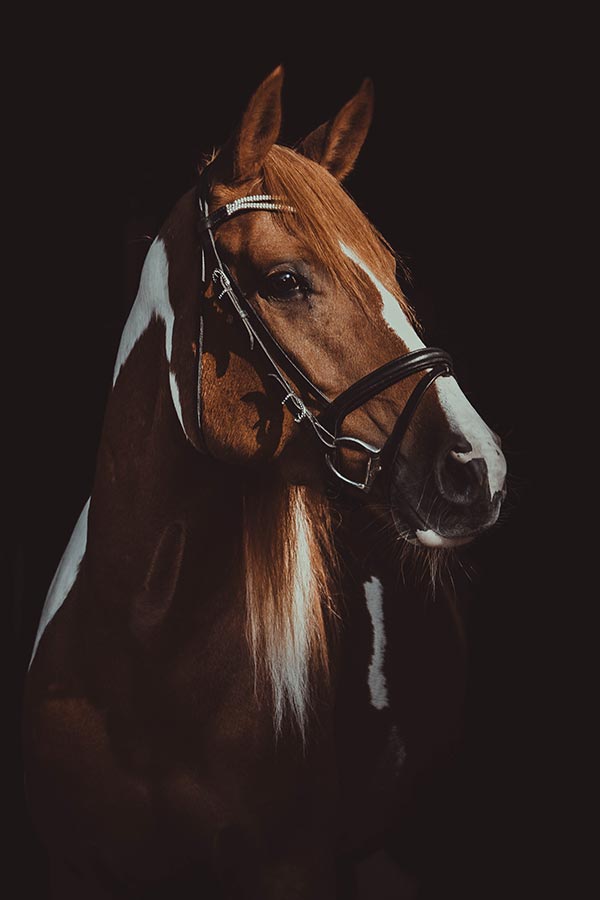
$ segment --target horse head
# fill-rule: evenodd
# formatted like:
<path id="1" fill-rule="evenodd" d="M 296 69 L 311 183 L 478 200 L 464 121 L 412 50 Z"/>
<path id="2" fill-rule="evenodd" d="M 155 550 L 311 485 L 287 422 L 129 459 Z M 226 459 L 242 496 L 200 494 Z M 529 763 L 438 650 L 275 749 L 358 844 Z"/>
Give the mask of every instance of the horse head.
<path id="1" fill-rule="evenodd" d="M 341 185 L 352 169 L 367 134 L 373 111 L 373 88 L 368 78 L 332 121 L 323 124 L 293 149 L 277 144 L 281 123 L 282 70 L 278 67 L 257 89 L 231 138 L 202 170 L 198 214 L 203 274 L 201 376 L 198 392 L 200 428 L 205 449 L 213 456 L 236 463 L 277 465 L 288 483 L 325 487 L 328 479 L 354 493 L 364 492 L 368 503 L 392 520 L 397 532 L 409 541 L 430 547 L 450 547 L 469 541 L 496 522 L 505 492 L 506 467 L 499 440 L 469 403 L 452 374 L 450 358 L 444 352 L 426 349 L 416 329 L 416 320 L 397 282 L 397 258 Z"/>

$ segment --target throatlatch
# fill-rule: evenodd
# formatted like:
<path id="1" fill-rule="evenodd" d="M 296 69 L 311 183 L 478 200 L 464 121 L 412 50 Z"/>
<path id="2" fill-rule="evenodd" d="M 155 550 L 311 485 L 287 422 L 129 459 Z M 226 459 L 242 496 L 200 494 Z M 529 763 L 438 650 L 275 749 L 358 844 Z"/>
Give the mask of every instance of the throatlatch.
<path id="1" fill-rule="evenodd" d="M 219 300 L 227 298 L 247 331 L 251 350 L 260 349 L 272 370 L 267 373 L 282 394 L 281 404 L 292 414 L 295 422 L 308 424 L 325 449 L 325 459 L 334 480 L 338 484 L 365 492 L 369 491 L 376 475 L 381 469 L 385 449 L 400 442 L 423 395 L 438 377 L 452 375 L 452 361 L 449 354 L 438 348 L 422 348 L 393 359 L 361 378 L 332 400 L 326 397 L 290 357 L 272 334 L 243 292 L 219 255 L 214 232 L 224 222 L 247 211 L 294 212 L 293 208 L 280 198 L 265 194 L 242 197 L 221 207 L 209 214 L 208 197 L 201 182 L 198 188 L 198 201 L 201 214 L 198 225 L 201 241 L 201 272 L 204 289 L 213 281 Z M 379 448 L 357 437 L 338 434 L 345 417 L 394 384 L 421 371 L 426 372 L 416 385 L 384 446 Z M 337 458 L 340 448 L 355 450 L 366 455 L 366 465 L 362 481 L 351 480 L 339 470 Z M 202 360 L 199 346 L 199 395 Z M 308 408 L 309 404 L 321 411 L 316 415 Z"/>

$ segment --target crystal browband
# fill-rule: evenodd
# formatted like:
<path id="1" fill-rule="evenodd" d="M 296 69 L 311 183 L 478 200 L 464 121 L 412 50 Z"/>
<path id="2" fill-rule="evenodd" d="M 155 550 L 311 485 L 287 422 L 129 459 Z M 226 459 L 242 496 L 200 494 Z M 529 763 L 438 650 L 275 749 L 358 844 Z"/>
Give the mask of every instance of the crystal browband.
<path id="1" fill-rule="evenodd" d="M 242 212 L 256 210 L 278 212 L 295 212 L 294 208 L 285 202 L 284 198 L 274 197 L 270 195 L 249 195 L 232 201 L 217 209 L 214 213 L 202 216 L 199 222 L 199 230 L 209 230 L 217 227 L 225 221 Z"/>

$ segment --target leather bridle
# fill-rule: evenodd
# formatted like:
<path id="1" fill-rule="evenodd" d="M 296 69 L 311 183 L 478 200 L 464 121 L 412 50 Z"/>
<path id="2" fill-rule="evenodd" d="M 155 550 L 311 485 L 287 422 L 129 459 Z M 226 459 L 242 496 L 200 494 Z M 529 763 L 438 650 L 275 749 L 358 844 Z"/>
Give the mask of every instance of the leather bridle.
<path id="1" fill-rule="evenodd" d="M 284 200 L 265 194 L 247 196 L 226 204 L 209 214 L 207 189 L 204 179 L 198 184 L 198 200 L 200 215 L 198 226 L 201 244 L 201 274 L 204 292 L 213 281 L 219 302 L 226 297 L 247 332 L 251 351 L 259 350 L 266 359 L 269 369 L 268 375 L 281 394 L 281 404 L 287 408 L 296 423 L 310 427 L 325 451 L 325 460 L 336 484 L 364 492 L 369 492 L 376 474 L 381 470 L 386 449 L 398 446 L 423 395 L 438 377 L 452 375 L 452 360 L 448 353 L 438 348 L 422 348 L 393 359 L 361 378 L 332 400 L 325 396 L 286 352 L 269 330 L 236 282 L 220 255 L 215 241 L 215 231 L 221 224 L 247 211 L 294 212 Z M 426 372 L 416 385 L 384 446 L 377 447 L 357 437 L 338 434 L 345 417 L 392 385 L 422 371 Z M 366 465 L 362 481 L 350 479 L 338 469 L 337 452 L 343 448 L 358 451 L 366 456 Z M 198 351 L 198 424 L 201 434 L 201 391 L 203 322 L 201 309 L 200 336 Z M 320 410 L 315 416 L 309 405 Z"/>

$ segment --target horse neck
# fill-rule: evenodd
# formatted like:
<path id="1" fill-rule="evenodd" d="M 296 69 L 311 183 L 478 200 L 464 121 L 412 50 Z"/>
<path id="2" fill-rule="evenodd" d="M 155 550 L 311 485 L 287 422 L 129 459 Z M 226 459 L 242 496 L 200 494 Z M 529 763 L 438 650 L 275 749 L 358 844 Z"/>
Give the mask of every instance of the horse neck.
<path id="1" fill-rule="evenodd" d="M 120 580 L 129 566 L 132 589 L 146 566 L 151 565 L 166 534 L 176 526 L 187 545 L 193 540 L 198 558 L 226 566 L 238 542 L 241 526 L 241 480 L 236 470 L 200 452 L 195 427 L 195 400 L 197 363 L 194 352 L 198 323 L 198 285 L 197 259 L 194 253 L 193 198 L 191 192 L 181 200 L 148 251 L 140 281 L 140 287 L 122 336 L 115 366 L 113 389 L 109 396 L 99 450 L 89 518 L 87 557 L 105 573 L 118 572 Z M 214 547 L 219 542 L 219 552 L 215 558 Z"/>

